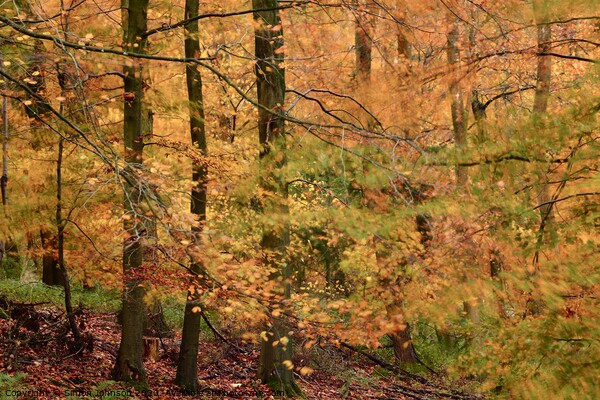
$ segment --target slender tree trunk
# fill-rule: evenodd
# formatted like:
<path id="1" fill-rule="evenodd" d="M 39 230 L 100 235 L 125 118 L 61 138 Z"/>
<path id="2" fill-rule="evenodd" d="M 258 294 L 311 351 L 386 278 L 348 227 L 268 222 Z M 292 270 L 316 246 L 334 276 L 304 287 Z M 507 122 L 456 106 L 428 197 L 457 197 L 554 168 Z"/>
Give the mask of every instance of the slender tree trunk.
<path id="1" fill-rule="evenodd" d="M 478 71 L 476 70 L 471 72 L 472 82 L 475 82 L 471 86 L 470 104 L 477 130 L 474 142 L 479 146 L 483 145 L 487 141 L 487 137 L 485 123 L 486 117 L 486 105 L 480 100 L 479 92 L 475 86 L 478 81 Z M 476 37 L 477 31 L 474 26 L 468 25 L 468 58 L 471 59 L 475 57 L 477 44 Z M 489 168 L 482 165 L 481 170 L 485 173 Z M 473 13 L 470 17 L 477 21 L 477 14 Z"/>
<path id="2" fill-rule="evenodd" d="M 142 193 L 139 192 L 137 166 L 143 163 L 143 130 L 142 103 L 143 99 L 142 80 L 142 68 L 138 60 L 132 59 L 124 67 L 124 127 L 125 161 L 128 163 L 124 175 L 124 209 L 125 213 L 124 228 L 127 235 L 123 249 L 123 263 L 124 285 L 121 318 L 122 329 L 120 346 L 112 375 L 114 379 L 122 381 L 131 381 L 144 384 L 146 380 L 146 374 L 143 363 L 143 336 L 145 312 L 143 280 L 135 274 L 141 269 L 143 258 L 143 241 L 146 231 L 143 221 L 145 217 L 140 211 Z M 147 18 L 148 0 L 122 0 L 123 44 L 124 51 L 145 52 L 146 41 L 141 39 L 147 28 Z"/>
<path id="3" fill-rule="evenodd" d="M 68 323 L 74 338 L 74 352 L 81 354 L 83 343 L 83 338 L 76 321 L 72 305 L 69 274 L 65 263 L 64 252 L 64 237 L 66 221 L 63 220 L 62 213 L 62 172 L 64 144 L 64 138 L 59 136 L 58 143 L 56 173 L 57 190 L 56 195 L 57 202 L 56 209 L 57 238 L 56 242 L 57 248 L 57 264 L 61 274 L 60 281 L 61 279 L 64 292 L 64 300 Z M 64 13 L 61 19 L 63 24 L 62 29 L 65 34 L 64 39 L 67 39 L 66 34 L 69 30 L 68 25 L 68 13 Z M 66 99 L 66 93 L 65 82 L 59 79 L 61 90 L 61 96 Z M 59 112 L 63 115 L 65 102 L 61 102 Z M 64 11 L 64 2 L 61 0 L 61 11 Z M 61 73 L 59 67 L 57 67 L 57 76 Z"/>
<path id="4" fill-rule="evenodd" d="M 8 147 L 9 135 L 8 112 L 8 102 L 7 97 L 3 95 L 2 98 L 2 119 L 3 123 L 2 136 L 2 172 L 0 176 L 0 194 L 4 213 L 6 213 L 6 208 L 8 204 L 7 186 L 8 184 Z M 6 251 L 6 244 L 4 240 L 0 240 L 0 267 L 3 267 L 3 261 Z M 1 51 L 0 54 L 0 71 L 4 72 L 4 66 Z M 2 89 L 6 90 L 8 86 L 5 82 Z"/>
<path id="5" fill-rule="evenodd" d="M 155 298 L 151 304 L 146 304 L 144 328 L 144 336 L 152 338 L 159 338 L 172 337 L 172 332 L 165 320 L 162 304 L 160 298 Z M 152 216 L 146 220 L 146 232 L 147 244 L 144 249 L 143 262 L 146 268 L 156 269 L 158 266 L 158 253 L 157 246 L 159 241 L 156 218 Z M 148 104 L 144 104 L 142 110 L 142 121 L 143 125 L 142 132 L 145 138 L 153 137 L 153 117 L 154 113 Z M 144 72 L 146 77 L 149 79 L 148 68 Z M 151 185 L 152 190 L 157 190 L 156 185 Z"/>
<path id="6" fill-rule="evenodd" d="M 355 75 L 360 86 L 361 85 L 369 84 L 371 74 L 372 54 L 372 34 L 369 19 L 365 13 L 367 5 L 365 4 L 360 4 L 359 0 L 354 0 L 352 5 L 355 9 L 355 52 L 356 56 L 355 69 Z"/>
<path id="7" fill-rule="evenodd" d="M 404 283 L 401 278 L 395 279 L 383 278 L 380 282 L 380 286 L 385 287 L 389 295 L 385 305 L 386 309 L 387 318 L 391 325 L 391 329 L 387 333 L 391 340 L 393 345 L 394 354 L 397 361 L 405 363 L 414 363 L 418 361 L 411 338 L 410 326 L 404 319 L 405 314 L 403 308 L 404 299 L 403 288 Z M 373 244 L 375 251 L 375 256 L 377 264 L 382 268 L 387 264 L 392 262 L 391 255 L 385 243 L 377 239 L 373 239 Z"/>
<path id="8" fill-rule="evenodd" d="M 393 331 L 388 334 L 392 342 L 395 358 L 398 362 L 405 363 L 414 363 L 418 362 L 416 352 L 412 343 L 410 324 L 402 321 L 403 309 L 403 301 L 398 301 L 391 305 L 387 305 L 386 308 L 388 319 L 393 322 L 394 327 Z"/>
<path id="9" fill-rule="evenodd" d="M 2 136 L 2 173 L 0 177 L 0 189 L 2 204 L 4 209 L 8 204 L 7 188 L 8 180 L 8 148 L 9 134 L 8 111 L 8 104 L 7 97 L 3 95 L 2 98 L 2 119 L 3 123 Z M 3 241 L 0 244 L 0 264 L 1 264 L 5 246 Z M 4 71 L 3 59 L 0 52 L 0 70 Z M 5 82 L 4 89 L 6 90 L 8 85 Z"/>
<path id="10" fill-rule="evenodd" d="M 264 225 L 261 243 L 265 265 L 277 271 L 270 279 L 281 277 L 283 284 L 283 291 L 275 294 L 287 300 L 291 294 L 291 266 L 286 258 L 286 250 L 289 243 L 289 224 L 286 219 L 289 212 L 287 204 L 287 189 L 282 170 L 286 163 L 284 120 L 270 111 L 281 113 L 283 109 L 285 86 L 284 70 L 280 65 L 283 61 L 283 33 L 278 10 L 254 12 L 255 28 L 255 44 L 257 88 L 258 103 L 262 106 L 258 111 L 259 117 L 258 123 L 262 179 L 261 184 L 264 190 L 273 194 L 264 198 L 264 213 L 280 217 Z M 279 319 L 272 316 L 261 336 L 261 353 L 259 363 L 259 377 L 262 381 L 291 397 L 300 391 L 294 381 L 291 361 L 292 357 L 292 340 L 288 334 L 289 328 Z M 253 9 L 272 8 L 278 7 L 278 0 L 252 0 Z M 286 304 L 276 304 L 284 308 Z M 285 222 L 279 222 L 282 216 Z"/>
<path id="11" fill-rule="evenodd" d="M 464 106 L 463 94 L 460 83 L 461 79 L 459 66 L 460 62 L 460 51 L 458 46 L 459 36 L 458 24 L 454 19 L 451 23 L 451 28 L 447 38 L 447 56 L 451 77 L 450 87 L 449 89 L 451 97 L 451 111 L 455 145 L 458 153 L 465 148 L 467 143 L 467 129 L 466 110 Z M 456 172 L 457 182 L 459 186 L 464 186 L 467 181 L 467 174 L 466 167 L 456 166 Z"/>
<path id="12" fill-rule="evenodd" d="M 396 23 L 395 27 L 396 29 L 396 43 L 398 66 L 399 77 L 407 77 L 411 72 L 412 68 L 410 61 L 414 59 L 413 47 L 407 35 L 406 12 L 401 10 L 397 10 Z M 403 4 L 398 7 L 403 8 Z"/>
<path id="13" fill-rule="evenodd" d="M 551 50 L 552 32 L 551 25 L 547 24 L 548 17 L 546 8 L 549 6 L 542 4 L 545 2 L 540 0 L 534 0 L 534 11 L 536 19 L 537 29 L 537 46 L 539 55 L 537 57 L 537 76 L 535 93 L 533 111 L 537 114 L 541 114 L 546 113 L 550 94 L 551 74 L 551 56 L 541 54 L 547 53 Z"/>
<path id="14" fill-rule="evenodd" d="M 412 47 L 402 27 L 399 23 L 397 26 L 397 51 L 399 59 L 404 57 L 405 61 L 411 60 L 413 56 L 412 51 Z"/>
<path id="15" fill-rule="evenodd" d="M 547 0 L 533 0 L 533 7 L 534 15 L 537 27 L 537 75 L 533 109 L 533 122 L 540 130 L 544 128 L 540 117 L 547 113 L 550 94 L 550 88 L 552 75 L 551 66 L 551 57 L 547 55 L 543 55 L 551 50 L 552 33 L 551 25 L 547 23 L 549 19 L 549 5 Z M 549 226 L 553 224 L 554 218 L 553 204 L 549 204 L 539 207 L 540 217 L 540 222 L 536 246 L 536 250 L 533 259 L 533 268 L 531 275 L 537 274 L 539 267 L 539 257 L 541 249 L 546 238 L 548 238 Z M 538 182 L 537 204 L 541 205 L 552 199 L 549 192 L 547 170 L 542 170 Z M 526 312 L 536 316 L 541 313 L 543 305 L 541 300 L 534 298 L 530 298 L 526 305 Z"/>
<path id="16" fill-rule="evenodd" d="M 41 242 L 43 251 L 42 260 L 42 282 L 47 285 L 54 286 L 63 286 L 64 284 L 63 277 L 58 264 L 58 246 L 57 239 L 51 231 L 47 227 L 43 227 L 40 232 Z"/>
<path id="17" fill-rule="evenodd" d="M 536 87 L 535 92 L 533 110 L 535 118 L 547 113 L 550 94 L 550 89 L 552 73 L 551 66 L 551 56 L 541 54 L 551 52 L 552 32 L 551 24 L 547 24 L 548 18 L 548 6 L 546 0 L 535 0 L 533 4 L 537 27 L 537 44 L 538 54 Z M 540 231 L 543 233 L 545 227 L 554 221 L 554 214 L 552 204 L 540 207 L 541 223 Z M 545 182 L 547 180 L 545 172 L 537 195 L 538 204 L 542 204 L 550 200 L 549 188 Z"/>
<path id="18" fill-rule="evenodd" d="M 57 203 L 56 207 L 57 233 L 57 262 L 61 275 L 62 284 L 64 291 L 64 299 L 68 322 L 75 342 L 75 351 L 78 353 L 83 345 L 83 339 L 76 321 L 72 305 L 70 285 L 69 275 L 64 260 L 64 238 L 65 222 L 62 218 L 62 171 L 63 149 L 63 138 L 59 137 L 57 161 L 57 173 L 56 177 L 57 183 Z"/>
<path id="19" fill-rule="evenodd" d="M 63 220 L 62 213 L 62 171 L 63 161 L 64 141 L 63 137 L 59 135 L 58 143 L 56 173 L 56 181 L 57 185 L 56 198 L 57 199 L 56 208 L 57 240 L 56 239 L 57 251 L 57 265 L 61 274 L 60 278 L 64 291 L 64 300 L 68 323 L 74 338 L 75 345 L 73 350 L 78 353 L 81 352 L 83 344 L 83 338 L 76 321 L 72 305 L 69 275 L 66 266 L 64 256 L 64 236 L 66 221 Z M 68 12 L 64 17 L 62 31 L 68 33 Z M 61 86 L 61 96 L 66 99 L 66 88 L 62 85 L 65 83 L 59 79 Z M 61 102 L 59 112 L 63 115 L 65 102 Z M 61 11 L 64 11 L 64 5 L 61 0 Z M 60 69 L 57 69 L 57 74 L 60 74 Z"/>
<path id="20" fill-rule="evenodd" d="M 181 387 L 193 390 L 197 389 L 197 360 L 199 349 L 199 338 L 201 318 L 201 306 L 200 297 L 201 275 L 204 269 L 198 260 L 193 260 L 190 268 L 195 275 L 191 277 L 191 288 L 188 292 L 184 315 L 183 330 L 175 383 Z M 192 144 L 205 155 L 207 154 L 201 74 L 195 64 L 186 64 L 186 76 L 190 118 L 190 132 Z M 191 194 L 191 212 L 199 218 L 199 225 L 192 228 L 194 239 L 194 245 L 198 246 L 201 242 L 200 233 L 204 225 L 206 217 L 207 184 L 206 180 L 208 171 L 205 165 L 194 163 L 192 167 L 192 180 L 194 185 Z M 185 44 L 185 57 L 196 57 L 200 50 L 198 21 L 193 21 L 185 26 L 186 33 Z M 199 0 L 186 0 L 185 9 L 185 18 L 189 19 L 197 16 L 199 12 Z"/>
<path id="21" fill-rule="evenodd" d="M 467 133 L 468 123 L 467 118 L 468 114 L 463 97 L 463 90 L 460 83 L 462 78 L 460 74 L 460 50 L 458 46 L 459 38 L 459 29 L 457 20 L 453 15 L 450 18 L 451 29 L 448 34 L 447 43 L 447 58 L 452 76 L 449 90 L 451 97 L 451 110 L 455 144 L 457 152 L 465 151 L 467 144 Z M 479 317 L 477 303 L 475 299 L 463 301 L 464 310 L 468 319 L 475 324 L 479 323 Z M 458 186 L 464 188 L 468 179 L 468 172 L 466 167 L 456 166 L 456 172 L 457 182 Z"/>

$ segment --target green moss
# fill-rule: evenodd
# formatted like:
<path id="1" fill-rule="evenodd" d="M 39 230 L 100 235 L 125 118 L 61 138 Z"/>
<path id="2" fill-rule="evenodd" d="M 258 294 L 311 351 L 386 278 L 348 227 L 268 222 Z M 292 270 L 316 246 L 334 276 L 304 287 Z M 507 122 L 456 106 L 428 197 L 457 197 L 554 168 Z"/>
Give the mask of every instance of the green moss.
<path id="1" fill-rule="evenodd" d="M 6 374 L 4 373 L 0 373 L 0 399 L 6 399 L 15 398 L 15 395 L 11 396 L 10 393 L 17 390 L 22 391 L 26 391 L 31 389 L 24 384 L 24 379 L 26 375 L 22 373 L 16 373 L 13 375 Z"/>
<path id="2" fill-rule="evenodd" d="M 287 398 L 291 398 L 308 399 L 305 395 L 302 390 L 294 380 L 289 384 L 285 384 L 280 380 L 275 377 L 265 384 L 274 392 L 275 396 L 278 396 Z"/>
<path id="3" fill-rule="evenodd" d="M 2 274 L 5 279 L 19 279 L 21 275 L 23 269 L 20 261 L 18 258 L 10 257 L 6 257 L 2 262 Z"/>

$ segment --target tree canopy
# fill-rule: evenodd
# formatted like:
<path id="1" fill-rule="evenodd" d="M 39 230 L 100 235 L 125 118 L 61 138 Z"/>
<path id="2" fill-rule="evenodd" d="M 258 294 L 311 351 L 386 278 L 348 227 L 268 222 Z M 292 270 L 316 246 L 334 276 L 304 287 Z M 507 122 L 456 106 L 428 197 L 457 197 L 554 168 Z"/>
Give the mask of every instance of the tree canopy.
<path id="1" fill-rule="evenodd" d="M 484 395 L 523 398 L 597 396 L 600 352 L 599 198 L 600 10 L 596 1 L 513 0 L 325 1 L 187 2 L 20 0 L 3 4 L 0 16 L 0 89 L 3 105 L 0 253 L 5 279 L 39 274 L 37 260 L 44 257 L 65 273 L 65 294 L 70 283 L 123 290 L 122 343 L 114 370 L 116 379 L 145 382 L 146 370 L 134 359 L 142 354 L 143 308 L 172 292 L 187 298 L 188 327 L 197 326 L 204 311 L 232 325 L 231 335 L 263 347 L 259 378 L 281 380 L 288 395 L 301 393 L 292 376 L 306 376 L 319 368 L 296 363 L 292 350 L 330 344 L 372 354 L 391 346 L 395 354 L 384 354 L 391 365 L 446 373 L 448 381 L 470 380 L 472 390 Z M 195 365 L 178 368 L 178 381 L 197 390 Z M 188 363 L 204 350 L 186 346 Z M 184 336 L 197 343 L 198 332 L 184 327 Z"/>

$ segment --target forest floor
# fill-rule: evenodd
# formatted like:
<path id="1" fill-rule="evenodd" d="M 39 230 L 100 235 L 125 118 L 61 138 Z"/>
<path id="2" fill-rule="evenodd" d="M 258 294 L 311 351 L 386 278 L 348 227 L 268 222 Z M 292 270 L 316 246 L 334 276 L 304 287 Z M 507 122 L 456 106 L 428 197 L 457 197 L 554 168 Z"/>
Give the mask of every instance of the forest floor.
<path id="1" fill-rule="evenodd" d="M 0 398 L 13 399 L 34 399 L 92 398 L 113 399 L 136 398 L 168 399 L 177 398 L 256 399 L 274 399 L 282 397 L 256 380 L 256 367 L 258 363 L 258 346 L 240 341 L 226 343 L 205 334 L 200 344 L 199 369 L 200 390 L 193 394 L 181 392 L 173 383 L 180 337 L 162 338 L 156 360 L 145 360 L 145 366 L 148 377 L 149 390 L 142 392 L 123 387 L 109 379 L 119 342 L 120 330 L 115 313 L 85 312 L 79 316 L 79 324 L 91 343 L 90 348 L 73 356 L 69 350 L 70 336 L 65 334 L 66 325 L 56 308 L 38 305 L 34 308 L 35 314 L 25 318 L 21 317 L 33 311 L 13 309 L 12 318 L 5 314 L 0 321 L 0 372 Z M 314 372 L 304 376 L 297 374 L 297 381 L 308 399 L 473 399 L 478 397 L 454 391 L 443 390 L 441 386 L 399 378 L 350 350 L 330 346 L 297 355 L 294 364 L 300 366 L 312 365 Z M 15 328 L 17 322 L 21 327 Z"/>

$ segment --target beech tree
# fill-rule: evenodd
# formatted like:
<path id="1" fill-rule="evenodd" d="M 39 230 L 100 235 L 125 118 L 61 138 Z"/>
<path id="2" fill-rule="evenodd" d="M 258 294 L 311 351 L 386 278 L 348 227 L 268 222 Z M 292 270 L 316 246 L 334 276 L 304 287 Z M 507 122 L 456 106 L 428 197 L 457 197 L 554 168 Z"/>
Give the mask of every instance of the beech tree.
<path id="1" fill-rule="evenodd" d="M 143 281 L 135 274 L 142 266 L 144 247 L 143 241 L 148 233 L 142 210 L 142 204 L 144 196 L 142 183 L 139 176 L 143 161 L 144 140 L 143 131 L 142 106 L 144 96 L 142 70 L 139 59 L 135 58 L 127 61 L 123 68 L 124 78 L 123 138 L 125 149 L 124 159 L 127 164 L 123 174 L 124 199 L 123 204 L 125 212 L 123 225 L 127 236 L 123 244 L 123 265 L 124 283 L 122 309 L 120 316 L 122 329 L 119 349 L 112 376 L 117 380 L 145 383 L 147 378 L 143 363 L 143 345 L 142 341 L 145 314 Z M 122 4 L 123 50 L 143 54 L 146 46 L 146 40 L 141 37 L 147 32 L 147 22 L 148 0 L 125 0 Z"/>
<path id="2" fill-rule="evenodd" d="M 552 25 L 549 23 L 550 19 L 549 4 L 545 1 L 535 0 L 533 3 L 533 10 L 535 19 L 537 34 L 537 48 L 538 52 L 537 59 L 536 81 L 535 88 L 533 108 L 533 118 L 538 120 L 534 121 L 542 130 L 544 123 L 538 119 L 543 119 L 548 110 L 548 105 L 550 100 L 552 77 L 552 61 L 551 56 L 547 55 L 552 50 Z M 538 189 L 537 190 L 537 201 L 540 206 L 539 210 L 541 219 L 539 231 L 540 230 L 538 241 L 542 241 L 549 236 L 546 233 L 554 219 L 553 203 L 548 203 L 551 199 L 547 183 L 548 179 L 548 175 L 546 171 L 542 171 Z M 537 264 L 537 253 L 533 262 Z"/>
<path id="3" fill-rule="evenodd" d="M 280 289 L 273 293 L 272 305 L 277 312 L 271 311 L 265 329 L 261 334 L 261 350 L 259 370 L 258 374 L 263 383 L 268 383 L 290 395 L 296 393 L 298 389 L 293 376 L 292 351 L 292 338 L 289 333 L 289 328 L 282 319 L 281 312 L 286 310 L 285 302 L 279 299 L 289 299 L 291 294 L 291 266 L 285 251 L 289 243 L 288 200 L 288 190 L 283 171 L 286 161 L 286 144 L 285 121 L 281 115 L 284 109 L 285 81 L 284 70 L 281 66 L 283 59 L 283 28 L 277 7 L 279 2 L 275 0 L 253 0 L 252 5 L 254 9 L 274 9 L 270 11 L 258 11 L 254 13 L 255 27 L 254 39 L 255 43 L 258 115 L 258 128 L 260 148 L 261 178 L 261 187 L 271 195 L 263 200 L 263 213 L 270 218 L 263 223 L 261 243 L 264 264 L 271 279 L 281 282 Z"/>
<path id="4" fill-rule="evenodd" d="M 398 374 L 395 361 L 423 362 L 449 379 L 476 385 L 482 392 L 516 398 L 596 396 L 598 315 L 598 98 L 599 29 L 593 1 L 486 2 L 461 0 L 384 3 L 358 0 L 344 3 L 253 1 L 251 7 L 229 2 L 200 4 L 195 0 L 167 4 L 136 0 L 115 4 L 84 2 L 62 9 L 58 0 L 32 4 L 32 15 L 9 10 L 0 14 L 4 140 L 10 132 L 10 154 L 4 152 L 1 189 L 10 191 L 0 229 L 3 240 L 15 239 L 24 260 L 40 253 L 26 243 L 44 227 L 63 233 L 64 255 L 48 240 L 43 243 L 48 262 L 67 261 L 72 281 L 123 290 L 122 336 L 113 378 L 143 384 L 147 378 L 141 356 L 144 303 L 169 294 L 187 300 L 175 384 L 188 389 L 200 389 L 199 324 L 203 316 L 244 348 L 261 347 L 260 360 L 238 356 L 265 382 L 289 395 L 300 393 L 293 374 L 309 375 L 319 364 L 310 360 L 329 357 L 341 348 L 369 355 L 371 361 Z M 144 127 L 145 109 L 154 109 L 154 133 Z M 122 48 L 114 33 L 120 27 L 116 12 L 122 12 Z M 72 13 L 71 23 L 58 28 L 63 12 Z M 65 74 L 78 75 L 71 86 L 60 83 Z M 56 197 L 55 171 L 61 173 L 60 198 Z M 444 343 L 450 337 L 456 344 L 449 352 Z M 27 265 L 37 280 L 43 272 Z M 304 353 L 293 359 L 293 344 Z M 38 67 L 24 55 L 35 54 Z M 31 124 L 30 114 L 44 125 Z"/>
<path id="5" fill-rule="evenodd" d="M 197 365 L 200 327 L 202 311 L 201 294 L 206 287 L 207 280 L 202 274 L 206 272 L 200 260 L 193 260 L 190 269 L 193 275 L 187 295 L 177 371 L 176 382 L 180 386 L 193 390 L 197 389 L 198 374 Z M 204 110 L 201 74 L 196 65 L 186 64 L 186 80 L 189 105 L 189 125 L 192 144 L 204 155 L 208 154 L 205 131 Z M 198 224 L 192 227 L 194 245 L 198 247 L 201 243 L 201 234 L 206 219 L 207 183 L 207 168 L 203 161 L 193 161 L 192 176 L 193 187 L 191 193 L 191 211 L 198 219 Z M 185 41 L 185 58 L 195 58 L 200 54 L 199 33 L 197 18 L 199 7 L 199 0 L 186 0 L 184 18 L 192 21 L 185 25 L 186 34 Z"/>

